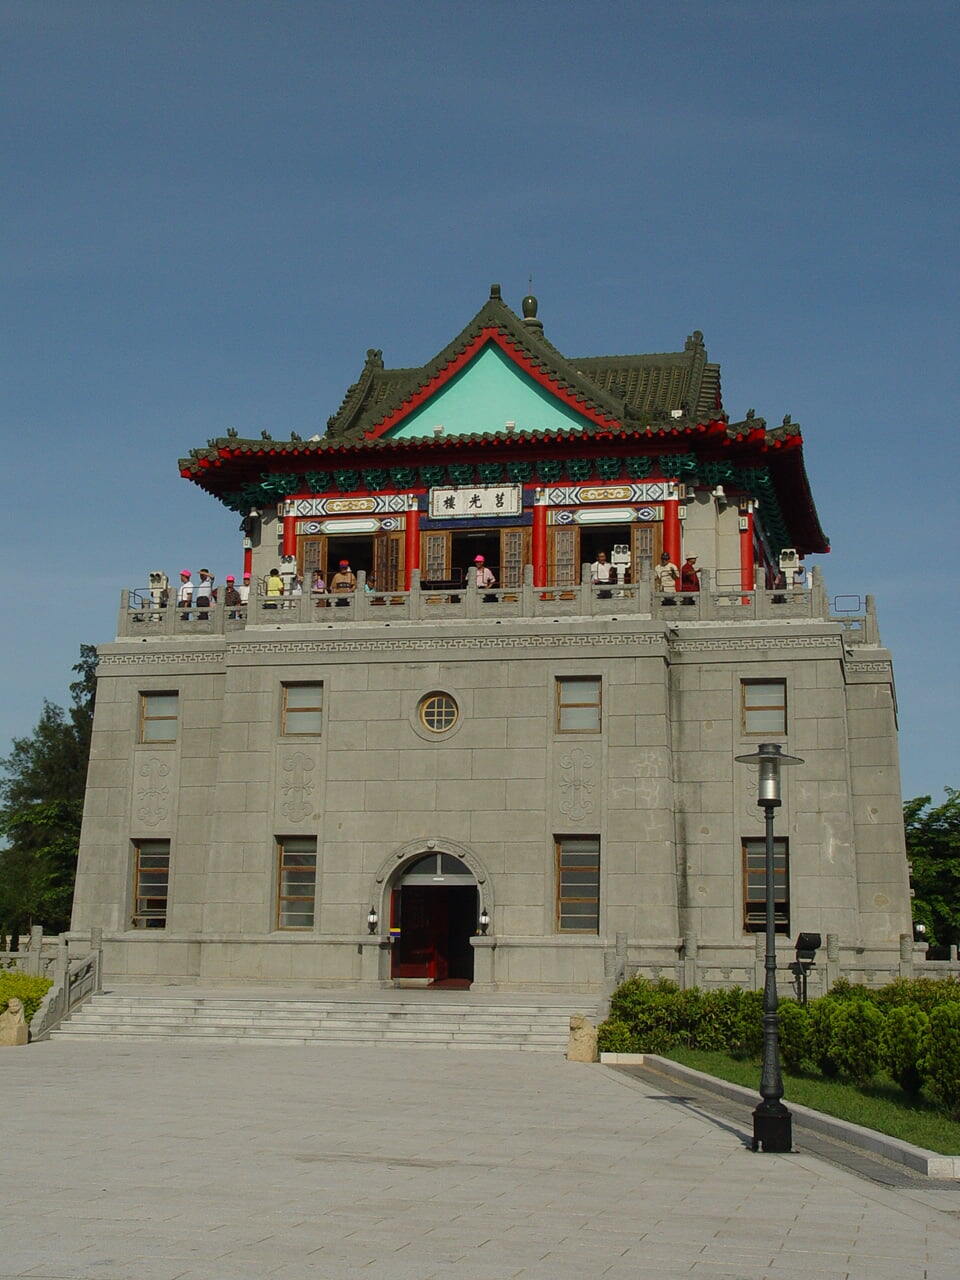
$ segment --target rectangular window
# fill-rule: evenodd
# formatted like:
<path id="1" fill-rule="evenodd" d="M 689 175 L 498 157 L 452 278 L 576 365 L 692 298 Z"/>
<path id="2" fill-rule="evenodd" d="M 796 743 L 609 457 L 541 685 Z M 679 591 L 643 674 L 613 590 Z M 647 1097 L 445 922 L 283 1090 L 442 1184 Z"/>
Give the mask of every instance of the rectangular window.
<path id="1" fill-rule="evenodd" d="M 744 932 L 764 932 L 766 917 L 765 838 L 742 838 L 744 903 Z M 785 838 L 774 838 L 774 871 L 775 927 L 777 933 L 789 934 L 789 904 L 788 843 Z"/>
<path id="2" fill-rule="evenodd" d="M 291 683 L 282 685 L 281 733 L 285 736 L 302 735 L 318 735 L 322 733 L 323 683 Z"/>
<path id="3" fill-rule="evenodd" d="M 599 933 L 599 889 L 600 843 L 598 836 L 582 837 L 557 837 L 556 842 L 557 872 L 557 926 L 559 932 Z"/>
<path id="4" fill-rule="evenodd" d="M 312 929 L 314 922 L 316 879 L 316 838 L 291 837 L 278 840 L 278 892 L 277 929 Z"/>
<path id="5" fill-rule="evenodd" d="M 148 692 L 140 694 L 140 709 L 139 742 L 149 744 L 176 742 L 178 733 L 178 692 Z"/>
<path id="6" fill-rule="evenodd" d="M 741 680 L 741 710 L 742 730 L 743 734 L 782 736 L 786 734 L 786 680 Z"/>
<path id="7" fill-rule="evenodd" d="M 170 851 L 170 840 L 141 840 L 134 842 L 134 894 L 133 927 L 140 929 L 160 929 L 166 926 L 168 898 Z"/>
<path id="8" fill-rule="evenodd" d="M 556 677 L 556 719 L 557 731 L 561 733 L 599 733 L 601 729 L 601 681 L 599 677 Z"/>

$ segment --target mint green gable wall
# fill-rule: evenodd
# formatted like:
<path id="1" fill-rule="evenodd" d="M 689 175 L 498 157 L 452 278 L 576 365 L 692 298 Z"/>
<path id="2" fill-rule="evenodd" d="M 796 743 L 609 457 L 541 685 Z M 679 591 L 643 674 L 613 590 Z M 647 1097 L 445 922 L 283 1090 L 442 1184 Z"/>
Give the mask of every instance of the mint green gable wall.
<path id="1" fill-rule="evenodd" d="M 394 429 L 385 434 L 392 439 L 430 437 L 436 425 L 443 424 L 445 436 L 471 435 L 502 431 L 506 421 L 515 421 L 519 430 L 583 429 L 586 420 L 565 405 L 518 367 L 494 344 L 489 344 L 429 400 Z"/>

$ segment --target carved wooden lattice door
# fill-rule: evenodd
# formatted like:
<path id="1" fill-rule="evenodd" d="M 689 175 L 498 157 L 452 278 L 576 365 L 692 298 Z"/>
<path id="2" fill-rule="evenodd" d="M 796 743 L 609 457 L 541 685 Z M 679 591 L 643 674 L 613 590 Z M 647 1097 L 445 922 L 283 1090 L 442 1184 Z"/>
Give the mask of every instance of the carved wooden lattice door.
<path id="1" fill-rule="evenodd" d="M 579 530 L 574 527 L 556 527 L 552 532 L 553 555 L 552 564 L 548 565 L 548 584 L 556 586 L 571 586 L 579 583 L 580 573 L 578 560 L 579 552 Z"/>
<path id="2" fill-rule="evenodd" d="M 308 589 L 310 579 L 314 570 L 318 569 L 325 571 L 327 552 L 327 539 L 325 535 L 301 537 L 298 541 L 298 571 L 303 578 Z"/>
<path id="3" fill-rule="evenodd" d="M 422 537 L 421 562 L 421 579 L 428 582 L 439 582 L 448 580 L 450 576 L 451 538 L 449 531 L 423 532 Z"/>
<path id="4" fill-rule="evenodd" d="M 373 585 L 377 590 L 392 592 L 402 590 L 403 566 L 403 533 L 382 533 L 375 536 L 374 543 Z"/>
<path id="5" fill-rule="evenodd" d="M 654 566 L 659 563 L 659 558 L 662 547 L 662 523 L 641 524 L 636 522 L 632 527 L 632 544 L 631 565 L 633 581 L 652 581 Z"/>
<path id="6" fill-rule="evenodd" d="M 529 534 L 525 528 L 502 529 L 500 543 L 500 586 L 504 589 L 517 589 L 522 586 L 524 566 L 529 557 Z"/>

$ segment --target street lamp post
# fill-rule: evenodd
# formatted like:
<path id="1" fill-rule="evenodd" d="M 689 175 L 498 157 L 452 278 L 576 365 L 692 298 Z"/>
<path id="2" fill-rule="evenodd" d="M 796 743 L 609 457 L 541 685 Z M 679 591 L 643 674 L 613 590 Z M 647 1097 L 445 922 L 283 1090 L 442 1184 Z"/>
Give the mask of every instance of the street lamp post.
<path id="1" fill-rule="evenodd" d="M 790 1112 L 782 1101 L 784 1091 L 779 1060 L 776 968 L 774 831 L 774 810 L 781 805 L 780 766 L 804 763 L 801 759 L 783 753 L 779 744 L 762 743 L 754 754 L 738 756 L 736 760 L 741 763 L 757 764 L 759 773 L 758 804 L 765 810 L 765 975 L 763 1010 L 763 1056 L 760 1089 L 761 1100 L 754 1112 L 753 1150 L 778 1153 L 790 1151 L 792 1146 L 792 1121 Z"/>

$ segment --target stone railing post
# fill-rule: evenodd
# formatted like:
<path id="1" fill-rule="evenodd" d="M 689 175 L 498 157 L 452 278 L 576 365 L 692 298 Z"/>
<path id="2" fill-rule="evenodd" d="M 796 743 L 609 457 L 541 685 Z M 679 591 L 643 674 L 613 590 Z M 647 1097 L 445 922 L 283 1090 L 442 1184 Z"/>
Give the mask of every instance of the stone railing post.
<path id="1" fill-rule="evenodd" d="M 697 935 L 692 933 L 684 936 L 683 941 L 683 954 L 682 969 L 684 990 L 697 986 L 698 941 Z"/>
<path id="2" fill-rule="evenodd" d="M 826 936 L 826 966 L 824 995 L 830 990 L 840 978 L 840 947 L 839 934 L 829 933 Z"/>
<path id="3" fill-rule="evenodd" d="M 356 574 L 356 587 L 352 595 L 352 604 L 354 616 L 358 618 L 367 617 L 370 611 L 370 597 L 366 591 L 366 583 L 367 577 L 365 569 L 359 569 Z"/>
<path id="4" fill-rule="evenodd" d="M 899 977 L 904 978 L 914 977 L 914 957 L 913 953 L 914 941 L 911 933 L 900 933 L 899 938 Z"/>
<path id="5" fill-rule="evenodd" d="M 101 927 L 92 927 L 90 931 L 90 949 L 95 957 L 95 974 L 93 990 L 99 992 L 102 984 L 103 962 L 103 931 Z"/>
<path id="6" fill-rule="evenodd" d="M 465 590 L 464 607 L 464 613 L 466 617 L 475 618 L 479 616 L 480 608 L 480 597 L 477 587 L 477 571 L 476 566 L 469 566 Z"/>
<path id="7" fill-rule="evenodd" d="M 634 607 L 636 612 L 643 614 L 651 614 L 653 597 L 652 590 L 652 583 L 649 577 L 640 578 L 627 589 L 634 593 Z"/>
<path id="8" fill-rule="evenodd" d="M 812 570 L 811 605 L 811 613 L 813 617 L 826 619 L 829 614 L 829 609 L 822 572 L 819 566 L 814 566 Z"/>
<path id="9" fill-rule="evenodd" d="M 534 611 L 533 570 L 533 564 L 525 564 L 523 568 L 523 575 L 521 591 L 521 614 L 524 618 L 533 616 Z"/>
<path id="10" fill-rule="evenodd" d="M 755 938 L 754 975 L 754 989 L 763 990 L 765 983 L 765 933 L 756 933 Z"/>
<path id="11" fill-rule="evenodd" d="M 581 613 L 586 616 L 594 614 L 596 601 L 591 580 L 591 569 L 589 564 L 585 562 L 581 565 L 580 587 L 581 605 Z"/>
<path id="12" fill-rule="evenodd" d="M 408 595 L 409 619 L 414 620 L 420 619 L 422 615 L 421 572 L 419 568 L 411 569 L 410 578 L 410 589 Z"/>
<path id="13" fill-rule="evenodd" d="M 707 568 L 699 571 L 700 585 L 700 590 L 697 598 L 699 603 L 698 616 L 700 620 L 711 620 L 718 617 L 718 603 L 714 596 L 714 586 L 711 573 Z"/>
<path id="14" fill-rule="evenodd" d="M 869 645 L 879 645 L 880 641 L 875 598 L 872 594 L 867 594 L 865 598 L 865 613 L 863 641 Z"/>
<path id="15" fill-rule="evenodd" d="M 42 966 L 41 957 L 43 938 L 43 926 L 36 925 L 31 927 L 25 971 L 34 976 L 42 976 Z"/>
<path id="16" fill-rule="evenodd" d="M 625 931 L 615 933 L 615 974 L 617 985 L 626 980 L 627 970 L 628 935 Z"/>

